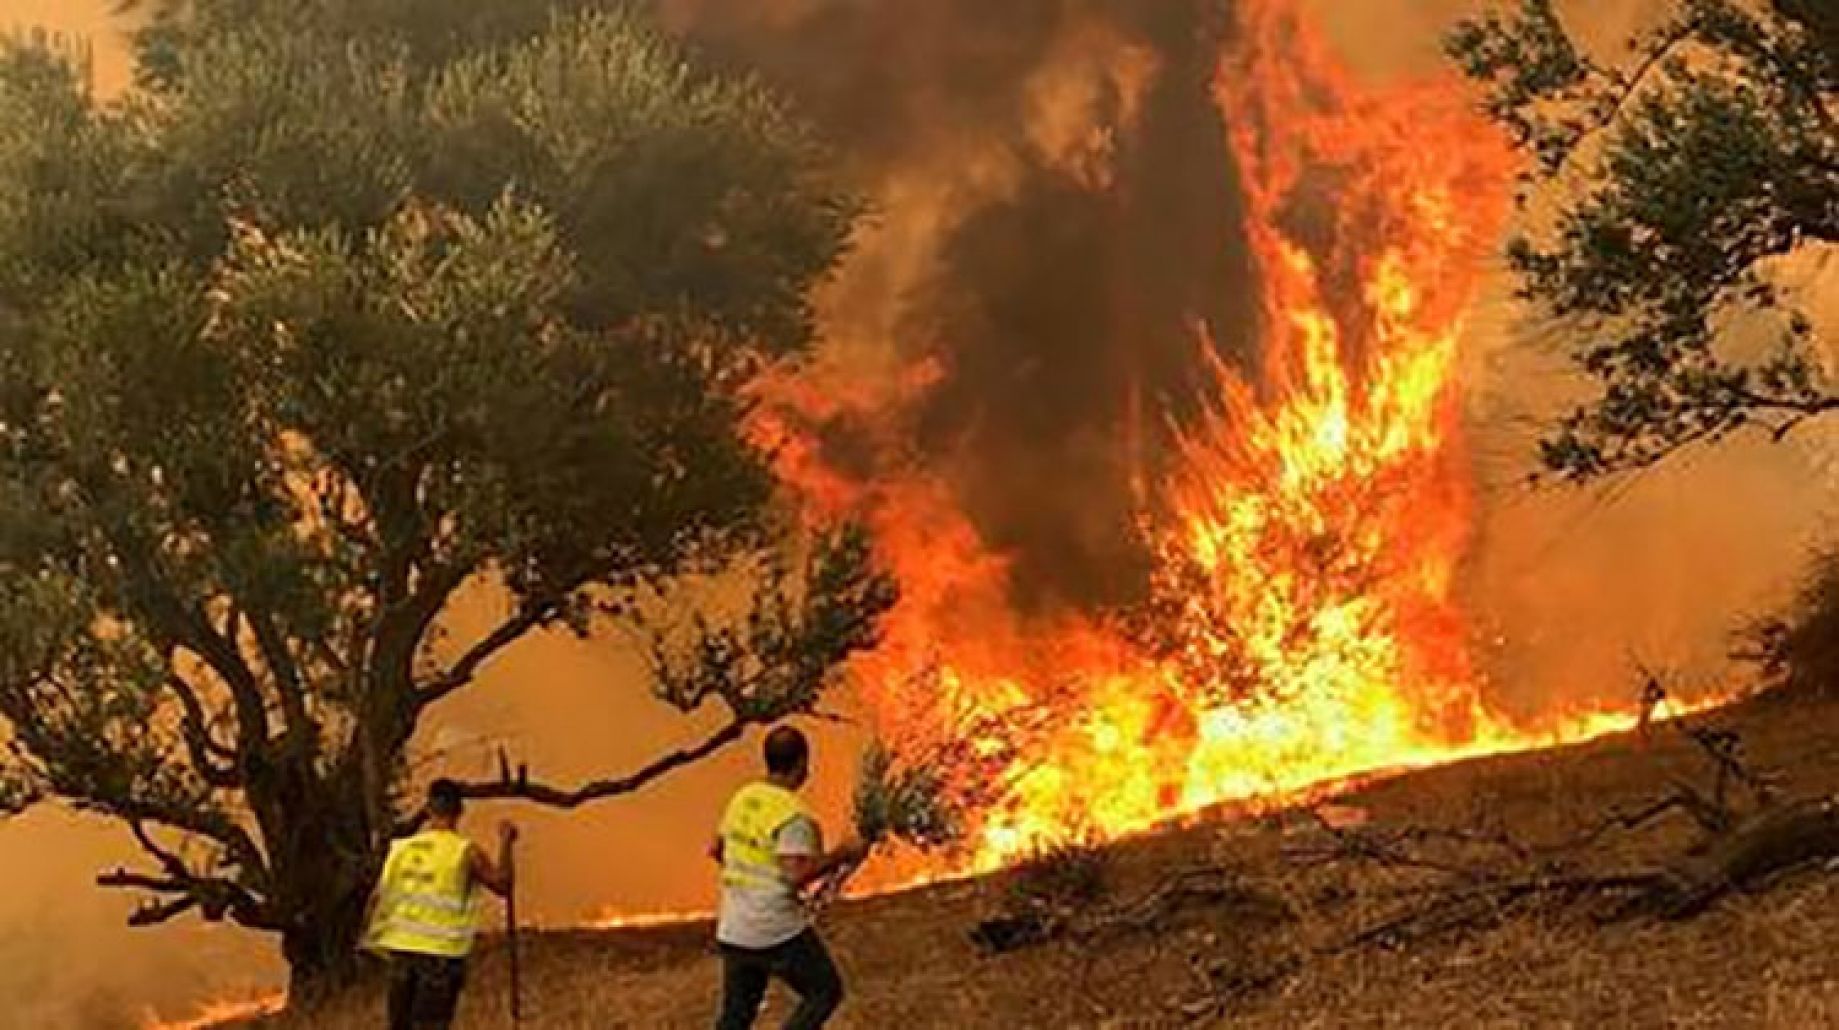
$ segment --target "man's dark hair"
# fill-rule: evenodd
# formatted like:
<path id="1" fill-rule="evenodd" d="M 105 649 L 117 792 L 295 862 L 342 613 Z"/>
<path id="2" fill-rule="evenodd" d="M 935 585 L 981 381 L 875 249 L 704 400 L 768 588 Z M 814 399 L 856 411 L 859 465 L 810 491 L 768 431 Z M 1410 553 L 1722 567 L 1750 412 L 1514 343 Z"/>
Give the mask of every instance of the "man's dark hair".
<path id="1" fill-rule="evenodd" d="M 429 787 L 426 805 L 427 811 L 431 815 L 443 818 L 457 818 L 461 815 L 464 804 L 460 786 L 454 780 L 443 778 L 435 780 Z"/>
<path id="2" fill-rule="evenodd" d="M 763 749 L 765 763 L 769 773 L 777 775 L 785 775 L 793 773 L 806 765 L 809 753 L 809 744 L 804 734 L 794 727 L 781 726 L 772 730 L 765 739 Z"/>

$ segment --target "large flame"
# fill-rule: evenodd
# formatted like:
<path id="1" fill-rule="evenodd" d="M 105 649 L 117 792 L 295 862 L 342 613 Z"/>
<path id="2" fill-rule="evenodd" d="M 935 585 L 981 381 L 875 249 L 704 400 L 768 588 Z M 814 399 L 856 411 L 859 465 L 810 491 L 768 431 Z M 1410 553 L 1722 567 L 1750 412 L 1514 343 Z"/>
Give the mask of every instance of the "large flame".
<path id="1" fill-rule="evenodd" d="M 882 648 L 858 665 L 861 697 L 878 729 L 900 742 L 972 735 L 996 769 L 997 801 L 976 826 L 972 868 L 990 868 L 1067 835 L 1118 836 L 1219 804 L 1283 798 L 1364 774 L 1573 739 L 1632 725 L 1633 715 L 1548 713 L 1538 726 L 1515 725 L 1488 706 L 1470 655 L 1470 630 L 1455 595 L 1473 507 L 1456 383 L 1465 319 L 1509 209 L 1512 152 L 1450 80 L 1371 91 L 1354 84 L 1288 0 L 1245 0 L 1217 77 L 1216 97 L 1244 185 L 1247 234 L 1259 267 L 1263 354 L 1254 378 L 1232 370 L 1209 344 L 1197 348 L 1215 368 L 1216 398 L 1207 417 L 1179 430 L 1175 467 L 1143 490 L 1143 531 L 1156 557 L 1151 604 L 1131 618 L 1021 617 L 1008 605 L 1005 561 L 985 547 L 944 482 L 917 469 L 888 468 L 864 482 L 828 468 L 808 431 L 845 412 L 898 410 L 901 393 L 926 389 L 928 373 L 878 393 L 819 373 L 771 384 L 768 428 L 782 444 L 781 474 L 820 514 L 864 517 L 905 591 Z"/>

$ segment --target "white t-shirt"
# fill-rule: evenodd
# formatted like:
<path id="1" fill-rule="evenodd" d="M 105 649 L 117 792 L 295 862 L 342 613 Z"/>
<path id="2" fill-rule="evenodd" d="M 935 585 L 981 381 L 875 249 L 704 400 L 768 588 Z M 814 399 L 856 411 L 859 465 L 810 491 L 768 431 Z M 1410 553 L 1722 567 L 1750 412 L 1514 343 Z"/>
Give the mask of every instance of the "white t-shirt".
<path id="1" fill-rule="evenodd" d="M 794 938 L 810 925 L 810 919 L 802 900 L 789 882 L 782 881 L 771 886 L 722 886 L 716 933 L 719 942 L 737 947 L 757 950 L 771 948 Z M 776 855 L 783 857 L 819 857 L 822 853 L 821 831 L 815 821 L 805 816 L 796 816 L 779 829 L 774 837 Z"/>

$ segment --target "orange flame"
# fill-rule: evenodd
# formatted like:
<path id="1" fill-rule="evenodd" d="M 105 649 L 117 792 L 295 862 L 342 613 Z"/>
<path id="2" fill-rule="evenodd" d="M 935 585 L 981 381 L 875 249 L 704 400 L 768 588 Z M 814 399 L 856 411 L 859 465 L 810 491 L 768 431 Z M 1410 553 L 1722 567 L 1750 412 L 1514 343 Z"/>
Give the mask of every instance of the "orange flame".
<path id="1" fill-rule="evenodd" d="M 885 455 L 899 456 L 898 431 L 886 415 L 939 374 L 930 367 L 890 391 L 817 370 L 767 383 L 762 431 L 782 443 L 780 474 L 816 515 L 864 518 L 904 592 L 880 650 L 857 663 L 858 690 L 876 728 L 899 742 L 971 737 L 996 766 L 1000 798 L 976 826 L 970 869 L 992 868 L 1069 834 L 1115 837 L 1216 805 L 1286 799 L 1372 773 L 1561 742 L 1634 726 L 1633 713 L 1549 714 L 1538 726 L 1516 726 L 1485 703 L 1456 589 L 1473 513 L 1456 378 L 1465 318 L 1509 209 L 1512 152 L 1449 80 L 1374 91 L 1356 87 L 1288 0 L 1245 0 L 1214 89 L 1244 185 L 1247 235 L 1260 268 L 1263 358 L 1255 383 L 1213 357 L 1217 389 L 1210 415 L 1178 432 L 1175 469 L 1147 492 L 1141 527 L 1157 559 L 1148 611 L 1130 624 L 1076 616 L 1022 618 L 1007 603 L 1007 563 L 986 547 L 942 480 L 896 463 L 865 483 L 828 468 L 813 441 L 817 428 L 840 417 L 878 428 Z"/>
<path id="2" fill-rule="evenodd" d="M 286 996 L 284 991 L 243 1000 L 220 1000 L 207 1003 L 191 1016 L 181 1019 L 164 1021 L 152 1015 L 143 1022 L 144 1030 L 206 1030 L 234 1022 L 252 1020 L 277 1015 L 286 1008 Z"/>
<path id="3" fill-rule="evenodd" d="M 579 929 L 606 930 L 651 929 L 686 925 L 706 921 L 714 917 L 711 911 L 689 909 L 679 910 L 659 910 L 635 913 L 616 908 L 607 908 L 587 920 Z"/>

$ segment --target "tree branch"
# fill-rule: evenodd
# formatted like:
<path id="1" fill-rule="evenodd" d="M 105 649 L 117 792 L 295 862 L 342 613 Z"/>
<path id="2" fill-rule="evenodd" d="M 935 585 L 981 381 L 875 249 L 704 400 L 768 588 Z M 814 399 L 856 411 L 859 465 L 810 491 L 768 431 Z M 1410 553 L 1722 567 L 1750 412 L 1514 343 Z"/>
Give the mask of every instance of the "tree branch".
<path id="1" fill-rule="evenodd" d="M 183 711 L 181 733 L 193 767 L 208 785 L 221 789 L 233 788 L 241 784 L 241 772 L 236 766 L 234 749 L 220 744 L 211 736 L 202 701 L 195 688 L 175 672 L 168 672 L 166 687 L 175 695 Z M 172 658 L 167 659 L 170 668 Z"/>
<path id="2" fill-rule="evenodd" d="M 160 865 L 165 875 L 139 873 L 119 868 L 99 875 L 96 882 L 103 887 L 146 891 L 157 894 L 173 894 L 179 897 L 163 901 L 150 900 L 129 917 L 130 925 L 140 927 L 163 923 L 195 907 L 201 909 L 207 920 L 218 921 L 227 913 L 244 925 L 254 928 L 271 927 L 266 903 L 245 885 L 224 877 L 203 875 L 195 871 L 174 852 L 160 845 L 148 831 L 143 820 L 129 819 L 129 825 L 140 847 Z"/>
<path id="3" fill-rule="evenodd" d="M 202 610 L 188 607 L 172 593 L 147 556 L 158 554 L 157 547 L 128 533 L 125 539 L 115 540 L 114 550 L 124 574 L 128 593 L 164 646 L 180 646 L 202 659 L 229 689 L 237 716 L 240 757 L 247 758 L 267 740 L 268 731 L 266 711 L 255 676 L 234 644 L 236 614 L 231 613 L 229 638 L 219 633 Z"/>
<path id="4" fill-rule="evenodd" d="M 269 917 L 263 902 L 238 884 L 222 878 L 199 876 L 185 870 L 166 876 L 116 869 L 98 875 L 95 881 L 98 886 L 113 889 L 134 890 L 175 897 L 146 900 L 128 918 L 129 925 L 138 928 L 162 924 L 195 908 L 202 909 L 207 920 L 219 921 L 228 913 L 240 924 L 253 929 L 280 930 L 279 925 Z"/>
<path id="5" fill-rule="evenodd" d="M 1619 121 L 1644 84 L 1678 48 L 1692 40 L 1698 31 L 1697 23 L 1689 19 L 1671 26 L 1667 31 L 1651 41 L 1642 60 L 1627 72 L 1611 69 L 1602 73 L 1612 84 L 1607 104 L 1573 140 L 1566 156 L 1566 164 L 1584 140 Z"/>
<path id="6" fill-rule="evenodd" d="M 500 652 L 552 618 L 558 608 L 553 602 L 541 602 L 522 606 L 519 612 L 476 643 L 450 669 L 420 691 L 417 700 L 418 707 L 426 708 L 468 685 L 481 667 Z"/>
<path id="7" fill-rule="evenodd" d="M 164 893 L 179 893 L 189 890 L 189 885 L 174 877 L 134 872 L 120 868 L 99 874 L 96 878 L 96 885 L 109 888 L 141 890 Z"/>
<path id="8" fill-rule="evenodd" d="M 368 671 L 376 682 L 409 691 L 409 697 L 379 697 L 375 701 L 395 710 L 400 699 L 400 712 L 408 717 L 410 728 L 423 705 L 414 695 L 414 664 L 427 633 L 450 597 L 468 577 L 470 570 L 459 566 L 445 566 L 423 572 L 420 582 L 411 588 L 406 580 L 401 586 L 405 592 L 399 602 L 385 607 L 373 635 Z"/>
<path id="9" fill-rule="evenodd" d="M 169 827 L 211 840 L 221 845 L 235 864 L 260 882 L 266 880 L 268 873 L 267 865 L 260 850 L 249 833 L 228 817 L 213 811 L 185 808 L 141 799 L 98 799 L 94 806 L 130 822 L 150 823 Z"/>
<path id="10" fill-rule="evenodd" d="M 1800 399 L 1762 394 L 1747 390 L 1740 390 L 1734 396 L 1748 409 L 1786 414 L 1794 417 L 1791 424 L 1824 414 L 1839 410 L 1839 395 L 1828 395 L 1823 397 Z"/>
<path id="11" fill-rule="evenodd" d="M 178 895 L 164 900 L 150 899 L 142 903 L 128 916 L 128 926 L 138 928 L 161 925 L 199 906 L 202 901 L 191 892 L 189 885 L 174 879 L 130 872 L 122 868 L 96 876 L 96 885 L 106 888 L 135 890 Z"/>
<path id="12" fill-rule="evenodd" d="M 446 672 L 424 687 L 418 697 L 418 707 L 427 708 L 468 685 L 483 665 L 501 651 L 520 640 L 531 631 L 542 627 L 557 616 L 566 598 L 613 570 L 615 564 L 602 561 L 589 563 L 572 574 L 562 578 L 565 585 L 538 598 L 526 599 L 515 614 L 479 641 Z"/>
<path id="13" fill-rule="evenodd" d="M 191 878 L 190 870 L 176 854 L 160 845 L 147 830 L 145 823 L 139 820 L 129 820 L 130 829 L 140 847 L 148 854 L 156 860 L 169 876 L 175 879 L 186 879 Z"/>
<path id="14" fill-rule="evenodd" d="M 1559 124 L 1563 129 L 1555 156 L 1541 160 L 1543 176 L 1549 180 L 1564 175 L 1587 140 L 1618 122 L 1654 72 L 1698 31 L 1697 21 L 1689 19 L 1676 22 L 1650 39 L 1640 62 L 1626 70 L 1602 66 L 1582 54 L 1575 45 L 1576 33 L 1553 11 L 1553 30 L 1560 34 L 1579 72 L 1578 90 L 1538 88 L 1530 97 L 1499 92 L 1490 108 L 1498 120 L 1521 125 L 1522 144 L 1536 145 L 1550 125 L 1546 115 L 1533 113 L 1541 101 L 1573 102 L 1583 106 L 1582 121 Z M 1503 24 L 1490 20 L 1463 23 L 1483 39 L 1494 33 L 1517 39 L 1533 32 L 1533 24 L 1524 20 Z M 1524 73 L 1523 57 L 1507 63 L 1506 69 Z M 1504 69 L 1491 66 L 1486 78 L 1494 79 Z M 1505 89 L 1496 81 L 1496 91 Z M 1461 53 L 1451 52 L 1461 60 Z"/>
<path id="15" fill-rule="evenodd" d="M 275 685 L 290 741 L 302 749 L 311 748 L 318 735 L 318 728 L 308 715 L 305 698 L 306 687 L 286 640 L 271 616 L 265 612 L 257 612 L 246 616 Z"/>
<path id="16" fill-rule="evenodd" d="M 527 769 L 520 767 L 514 778 L 508 768 L 501 768 L 500 779 L 494 783 L 469 783 L 460 785 L 463 796 L 476 800 L 523 800 L 554 807 L 572 810 L 588 803 L 634 792 L 660 777 L 681 767 L 698 761 L 738 741 L 750 723 L 747 719 L 736 719 L 698 744 L 664 755 L 626 777 L 593 781 L 570 791 L 528 780 Z"/>

